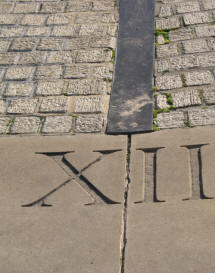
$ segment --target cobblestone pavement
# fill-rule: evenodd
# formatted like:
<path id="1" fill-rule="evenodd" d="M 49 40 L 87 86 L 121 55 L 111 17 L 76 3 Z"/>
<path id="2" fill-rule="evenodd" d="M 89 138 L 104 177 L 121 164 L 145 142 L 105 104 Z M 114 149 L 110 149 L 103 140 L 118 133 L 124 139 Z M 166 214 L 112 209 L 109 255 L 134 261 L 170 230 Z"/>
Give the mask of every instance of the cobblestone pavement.
<path id="1" fill-rule="evenodd" d="M 0 134 L 48 134 L 90 132 L 104 132 L 108 105 L 112 82 L 118 20 L 118 9 L 116 0 L 70 0 L 66 1 L 54 0 L 43 0 L 25 1 L 9 0 L 0 2 L 0 107 Z"/>
<path id="2" fill-rule="evenodd" d="M 154 128 L 155 130 L 159 128 L 190 127 L 194 126 L 215 124 L 215 81 L 214 77 L 215 69 L 215 26 L 214 22 L 215 16 L 215 0 L 190 1 L 184 0 L 162 0 L 156 2 L 156 23 L 155 30 L 156 38 L 155 83 L 154 87 L 155 95 Z"/>

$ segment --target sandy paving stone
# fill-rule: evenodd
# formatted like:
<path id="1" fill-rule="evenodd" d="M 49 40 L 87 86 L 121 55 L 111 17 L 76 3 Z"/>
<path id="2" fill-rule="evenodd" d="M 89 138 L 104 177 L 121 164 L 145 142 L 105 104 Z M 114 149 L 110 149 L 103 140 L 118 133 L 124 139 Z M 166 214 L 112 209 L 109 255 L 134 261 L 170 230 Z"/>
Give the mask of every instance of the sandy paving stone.
<path id="1" fill-rule="evenodd" d="M 33 114 L 36 108 L 38 100 L 36 99 L 14 99 L 10 101 L 9 106 L 7 110 L 7 113 L 12 114 Z"/>
<path id="2" fill-rule="evenodd" d="M 33 93 L 34 88 L 34 84 L 32 83 L 14 82 L 9 82 L 9 83 L 6 90 L 4 94 L 4 96 L 31 96 Z"/>
<path id="3" fill-rule="evenodd" d="M 19 134 L 34 133 L 38 133 L 41 121 L 39 117 L 16 117 L 14 122 L 11 128 L 11 133 L 14 134 Z"/>
<path id="4" fill-rule="evenodd" d="M 45 133 L 70 133 L 72 129 L 73 120 L 72 116 L 48 116 L 50 117 L 46 117 L 43 128 L 42 127 L 42 132 Z"/>
<path id="5" fill-rule="evenodd" d="M 94 116 L 87 115 L 78 115 L 75 122 L 75 132 L 80 133 L 85 133 L 100 132 L 102 131 L 104 120 L 102 116 L 98 115 Z"/>
<path id="6" fill-rule="evenodd" d="M 42 113 L 65 113 L 67 110 L 68 98 L 66 97 L 60 96 L 58 97 L 51 97 L 43 98 L 42 103 L 41 103 L 39 111 Z"/>

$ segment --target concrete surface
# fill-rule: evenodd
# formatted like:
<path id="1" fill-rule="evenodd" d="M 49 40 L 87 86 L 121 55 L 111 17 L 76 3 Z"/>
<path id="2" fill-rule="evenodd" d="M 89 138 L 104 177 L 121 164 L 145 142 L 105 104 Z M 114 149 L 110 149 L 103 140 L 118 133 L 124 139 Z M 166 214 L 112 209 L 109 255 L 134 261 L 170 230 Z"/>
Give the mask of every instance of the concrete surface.
<path id="1" fill-rule="evenodd" d="M 156 273 L 184 272 L 189 273 L 214 272 L 215 268 L 214 256 L 215 240 L 214 230 L 215 224 L 215 199 L 209 199 L 215 197 L 214 171 L 215 167 L 215 127 L 197 128 L 169 130 L 142 135 L 132 136 L 131 159 L 131 166 L 128 207 L 127 212 L 127 240 L 125 256 L 125 273 L 151 272 Z"/>
<path id="2" fill-rule="evenodd" d="M 0 252 L 0 272 L 11 273 L 50 273 L 59 272 L 63 273 L 76 272 L 82 273 L 97 272 L 111 273 L 119 272 L 120 262 L 120 249 L 121 225 L 124 197 L 124 182 L 126 174 L 126 137 L 100 136 L 94 136 L 37 137 L 12 137 L 0 139 L 0 172 L 1 176 L 0 183 L 1 194 L 0 203 L 0 235 L 1 239 Z"/>

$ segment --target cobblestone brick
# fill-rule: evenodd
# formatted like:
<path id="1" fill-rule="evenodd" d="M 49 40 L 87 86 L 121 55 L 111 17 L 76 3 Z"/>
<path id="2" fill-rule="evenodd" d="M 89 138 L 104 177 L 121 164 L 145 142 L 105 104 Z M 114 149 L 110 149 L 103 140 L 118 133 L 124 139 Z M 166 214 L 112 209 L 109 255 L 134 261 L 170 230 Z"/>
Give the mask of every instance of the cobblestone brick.
<path id="1" fill-rule="evenodd" d="M 24 29 L 25 31 L 24 27 L 19 27 L 13 26 L 9 27 L 4 26 L 2 27 L 1 28 L 0 37 L 6 38 L 13 37 L 22 37 L 24 33 Z"/>
<path id="2" fill-rule="evenodd" d="M 172 15 L 173 14 L 172 7 L 171 5 L 164 5 L 160 7 L 159 13 L 159 17 L 167 17 Z"/>
<path id="3" fill-rule="evenodd" d="M 7 51 L 9 45 L 9 41 L 7 40 L 0 40 L 0 53 L 3 52 Z"/>
<path id="4" fill-rule="evenodd" d="M 75 22 L 77 24 L 95 23 L 97 23 L 100 19 L 101 21 L 101 14 L 93 12 L 89 13 L 80 13 L 76 15 Z"/>
<path id="5" fill-rule="evenodd" d="M 29 27 L 26 34 L 24 35 L 29 36 L 48 36 L 50 34 L 51 30 L 51 28 L 46 26 L 38 27 L 37 27 L 31 26 L 33 27 Z"/>
<path id="6" fill-rule="evenodd" d="M 195 29 L 197 37 L 204 37 L 211 36 L 215 36 L 215 25 L 205 25 L 201 26 L 196 26 Z"/>
<path id="7" fill-rule="evenodd" d="M 0 134 L 4 134 L 8 132 L 9 127 L 10 119 L 9 117 L 0 117 Z"/>
<path id="8" fill-rule="evenodd" d="M 199 64 L 199 66 L 204 67 L 211 67 L 215 66 L 215 52 L 210 52 L 212 53 L 208 53 L 202 54 L 198 56 L 197 57 Z"/>
<path id="9" fill-rule="evenodd" d="M 215 50 L 215 38 L 210 38 L 209 40 L 208 38 L 208 43 L 209 47 L 211 50 Z"/>
<path id="10" fill-rule="evenodd" d="M 53 82 L 46 81 L 42 81 L 38 82 L 36 93 L 39 96 L 48 96 L 53 95 L 51 96 L 58 95 L 62 95 L 62 94 L 64 91 L 65 82 L 61 80 L 57 80 L 59 81 L 51 81 Z"/>
<path id="11" fill-rule="evenodd" d="M 182 83 L 182 81 L 180 75 L 171 74 L 167 74 L 165 75 L 157 76 L 156 79 L 156 86 L 159 90 L 163 90 L 170 89 L 179 88 L 183 86 Z"/>
<path id="12" fill-rule="evenodd" d="M 186 81 L 186 85 L 190 86 L 194 85 L 198 85 L 209 84 L 214 82 L 214 78 L 211 72 L 209 71 L 191 71 L 193 72 L 188 72 L 184 73 L 185 81 Z"/>
<path id="13" fill-rule="evenodd" d="M 42 52 L 33 51 L 35 52 L 23 52 L 21 56 L 19 62 L 18 60 L 18 64 L 33 64 L 38 65 L 42 63 L 44 63 L 46 55 L 45 53 L 40 53 Z"/>
<path id="14" fill-rule="evenodd" d="M 10 50 L 13 51 L 29 51 L 33 50 L 38 41 L 37 39 L 33 38 L 16 38 L 18 39 L 14 39 L 10 47 Z"/>
<path id="15" fill-rule="evenodd" d="M 200 24 L 204 23 L 213 22 L 213 19 L 210 13 L 206 12 L 200 12 L 196 13 L 192 13 L 183 15 L 183 19 L 185 23 L 185 25 Z"/>
<path id="16" fill-rule="evenodd" d="M 34 88 L 34 84 L 33 83 L 19 82 L 13 82 L 9 83 L 5 93 L 4 96 L 31 96 L 33 92 Z"/>
<path id="17" fill-rule="evenodd" d="M 68 28 L 68 26 L 54 26 L 53 33 L 52 31 L 52 36 L 59 36 L 57 37 L 61 36 L 66 37 L 64 36 L 74 37 L 78 37 L 79 31 L 79 27 L 76 27 L 72 26 Z"/>
<path id="18" fill-rule="evenodd" d="M 15 53 L 0 53 L 0 63 L 1 65 L 5 65 L 14 64 L 17 59 L 17 54 Z"/>
<path id="19" fill-rule="evenodd" d="M 10 67 L 9 67 L 6 73 L 6 76 L 5 76 L 7 80 L 24 80 L 29 79 L 31 78 L 33 73 L 35 69 L 34 67 L 26 66 L 12 66 Z"/>
<path id="20" fill-rule="evenodd" d="M 101 94 L 105 94 L 107 91 L 107 83 L 104 81 L 84 79 L 82 80 L 74 80 L 70 81 L 67 92 L 68 95 L 88 95 Z"/>
<path id="21" fill-rule="evenodd" d="M 97 133 L 102 131 L 104 121 L 102 116 L 98 115 L 78 115 L 78 116 L 75 123 L 75 132 L 80 133 Z"/>
<path id="22" fill-rule="evenodd" d="M 114 9 L 114 1 L 102 0 L 96 0 L 98 1 L 94 1 L 93 4 L 92 10 L 95 11 L 110 11 Z"/>
<path id="23" fill-rule="evenodd" d="M 166 18 L 158 19 L 156 21 L 156 28 L 159 29 L 169 29 L 176 28 L 180 27 L 180 22 L 179 17 L 168 17 L 170 18 Z"/>
<path id="24" fill-rule="evenodd" d="M 173 101 L 173 106 L 177 108 L 179 107 L 183 107 L 195 105 L 201 105 L 201 100 L 200 95 L 198 90 L 192 89 L 185 89 L 185 90 L 172 93 L 171 93 Z"/>
<path id="25" fill-rule="evenodd" d="M 71 1 L 69 2 L 67 7 L 67 11 L 80 11 L 82 12 L 90 10 L 91 6 L 91 2 L 84 0 L 78 0 L 76 1 Z"/>
<path id="26" fill-rule="evenodd" d="M 57 79 L 61 78 L 62 74 L 62 67 L 60 66 L 54 65 L 52 66 L 41 66 L 37 68 L 36 77 L 36 79 L 46 79 L 48 80 L 53 79 Z"/>
<path id="27" fill-rule="evenodd" d="M 90 24 L 86 25 L 81 25 L 81 26 L 79 34 L 81 36 L 93 35 L 96 36 L 101 36 L 105 34 L 106 29 L 103 25 L 99 24 L 101 25 L 95 24 Z"/>
<path id="28" fill-rule="evenodd" d="M 46 119 L 43 127 L 42 130 L 43 133 L 67 133 L 71 132 L 73 119 L 72 118 L 71 116 L 49 116 L 51 117 L 46 117 Z"/>
<path id="29" fill-rule="evenodd" d="M 37 50 L 47 50 L 45 51 L 54 50 L 62 50 L 63 46 L 64 40 L 60 38 L 61 39 L 57 38 L 53 38 L 49 37 L 50 38 L 42 38 L 40 41 L 39 45 L 37 46 Z"/>
<path id="30" fill-rule="evenodd" d="M 62 2 L 55 3 L 57 2 L 50 3 L 52 2 L 48 3 L 43 3 L 40 12 L 49 13 L 53 13 L 64 12 L 66 4 L 67 3 L 60 1 Z"/>
<path id="31" fill-rule="evenodd" d="M 12 124 L 11 133 L 13 134 L 17 134 L 34 133 L 38 133 L 40 125 L 40 118 L 38 117 L 16 117 L 13 126 Z"/>
<path id="32" fill-rule="evenodd" d="M 167 102 L 167 96 L 162 94 L 157 94 L 157 96 L 155 96 L 155 98 L 156 108 L 161 109 L 165 109 L 170 107 L 170 106 Z"/>
<path id="33" fill-rule="evenodd" d="M 65 97 L 61 96 L 62 97 L 51 97 L 43 98 L 42 102 L 40 106 L 39 112 L 44 113 L 65 113 L 67 111 L 68 99 L 69 98 Z"/>
<path id="34" fill-rule="evenodd" d="M 61 25 L 68 24 L 70 23 L 72 19 L 72 15 L 68 14 L 69 15 L 65 14 L 52 14 L 54 15 L 50 15 L 48 18 L 47 23 L 49 25 Z"/>
<path id="35" fill-rule="evenodd" d="M 173 111 L 173 112 L 166 113 L 162 113 L 158 114 L 157 118 L 158 126 L 158 127 L 162 129 L 173 128 L 185 127 L 185 123 L 184 125 L 185 120 L 184 113 L 182 112 Z"/>
<path id="36" fill-rule="evenodd" d="M 21 18 L 21 16 L 20 15 L 8 14 L 1 14 L 0 19 L 0 24 L 5 25 L 3 24 L 8 25 L 13 25 L 19 22 Z"/>
<path id="37" fill-rule="evenodd" d="M 78 98 L 75 104 L 75 107 L 74 112 L 77 113 L 100 113 L 102 112 L 103 102 L 103 98 L 100 96 L 96 96 L 92 97 L 84 97 Z"/>
<path id="38" fill-rule="evenodd" d="M 1 2 L 0 5 L 0 13 L 3 14 L 11 12 L 13 8 L 13 3 L 11 3 Z"/>
<path id="39" fill-rule="evenodd" d="M 70 63 L 74 63 L 76 59 L 76 55 L 77 53 L 73 51 L 65 51 L 59 52 L 60 51 L 53 52 L 55 51 L 51 52 L 50 52 L 48 57 L 47 59 L 47 63 L 54 63 L 52 64 L 58 63 L 65 64 Z"/>
<path id="40" fill-rule="evenodd" d="M 4 100 L 0 100 L 0 113 L 3 114 L 6 112 L 6 102 Z"/>
<path id="41" fill-rule="evenodd" d="M 210 125 L 215 124 L 215 109 L 211 108 L 207 108 L 209 109 L 192 109 L 188 110 L 188 114 L 190 125 L 193 126 Z"/>
<path id="42" fill-rule="evenodd" d="M 32 3 L 16 3 L 15 7 L 13 11 L 13 13 L 34 13 L 39 10 L 40 5 L 38 4 L 40 3 L 34 3 L 30 2 Z"/>
<path id="43" fill-rule="evenodd" d="M 89 66 L 87 65 L 76 65 L 72 66 L 67 66 L 65 70 L 64 78 L 86 78 L 89 72 Z"/>
<path id="44" fill-rule="evenodd" d="M 204 39 L 196 39 L 194 40 L 184 41 L 182 42 L 185 53 L 197 53 L 209 51 L 209 49 L 207 41 Z"/>
<path id="45" fill-rule="evenodd" d="M 156 53 L 158 58 L 167 57 L 178 55 L 178 48 L 176 43 L 172 44 L 160 45 L 156 47 Z"/>
<path id="46" fill-rule="evenodd" d="M 188 40 L 193 38 L 193 34 L 191 29 L 187 28 L 180 28 L 182 29 L 174 30 L 170 31 L 169 33 L 169 37 L 170 41 L 179 41 Z"/>
<path id="47" fill-rule="evenodd" d="M 46 16 L 37 14 L 28 14 L 30 15 L 25 15 L 21 23 L 21 25 L 30 25 L 35 26 L 44 25 L 46 18 Z"/>
<path id="48" fill-rule="evenodd" d="M 92 63 L 105 62 L 107 58 L 108 59 L 105 55 L 105 54 L 104 50 L 98 49 L 94 49 L 96 50 L 82 50 L 78 51 L 77 57 L 76 60 L 77 63 Z M 109 58 L 109 62 L 111 59 L 111 55 L 113 54 L 110 54 Z"/>
<path id="49" fill-rule="evenodd" d="M 98 78 L 105 80 L 112 79 L 112 73 L 110 69 L 110 68 L 103 66 L 99 66 L 97 67 L 93 67 L 92 70 L 93 75 Z"/>
<path id="50" fill-rule="evenodd" d="M 215 104 L 215 86 L 213 85 L 209 86 L 206 86 L 202 87 L 202 92 L 203 98 L 207 105 L 208 104 Z"/>
<path id="51" fill-rule="evenodd" d="M 187 1 L 183 3 L 178 3 L 175 5 L 176 9 L 176 12 L 179 13 L 184 13 L 191 12 L 200 11 L 200 6 L 199 2 L 195 1 L 196 2 L 192 1 L 193 2 L 189 1 Z"/>
<path id="52" fill-rule="evenodd" d="M 15 100 L 11 100 L 10 104 L 7 110 L 7 113 L 12 114 L 33 114 L 36 108 L 37 104 L 37 99 L 13 99 Z"/>
<path id="53" fill-rule="evenodd" d="M 215 9 L 215 1 L 213 0 L 203 0 L 202 3 L 205 10 Z"/>

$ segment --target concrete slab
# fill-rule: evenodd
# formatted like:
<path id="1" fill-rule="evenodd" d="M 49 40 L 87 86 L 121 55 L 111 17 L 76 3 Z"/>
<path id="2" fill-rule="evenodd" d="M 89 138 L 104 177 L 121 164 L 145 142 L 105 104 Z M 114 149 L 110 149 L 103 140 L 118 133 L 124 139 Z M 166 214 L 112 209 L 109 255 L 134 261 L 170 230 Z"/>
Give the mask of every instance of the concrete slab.
<path id="1" fill-rule="evenodd" d="M 129 186 L 129 202 L 127 213 L 127 240 L 125 256 L 125 273 L 151 272 L 156 273 L 178 273 L 184 272 L 189 273 L 214 272 L 215 268 L 214 256 L 215 242 L 215 199 L 209 199 L 215 196 L 215 185 L 214 181 L 215 171 L 215 127 L 170 130 L 141 135 L 132 136 L 131 159 L 131 182 Z"/>
<path id="2" fill-rule="evenodd" d="M 32 273 L 59 272 L 64 273 L 77 272 L 81 273 L 108 272 L 119 272 L 120 262 L 120 249 L 121 223 L 123 211 L 124 187 L 126 172 L 126 136 L 84 136 L 47 137 L 14 137 L 0 138 L 0 149 L 1 153 L 0 164 L 0 189 L 1 193 L 0 202 L 0 234 L 1 238 L 0 251 L 0 272 Z"/>

